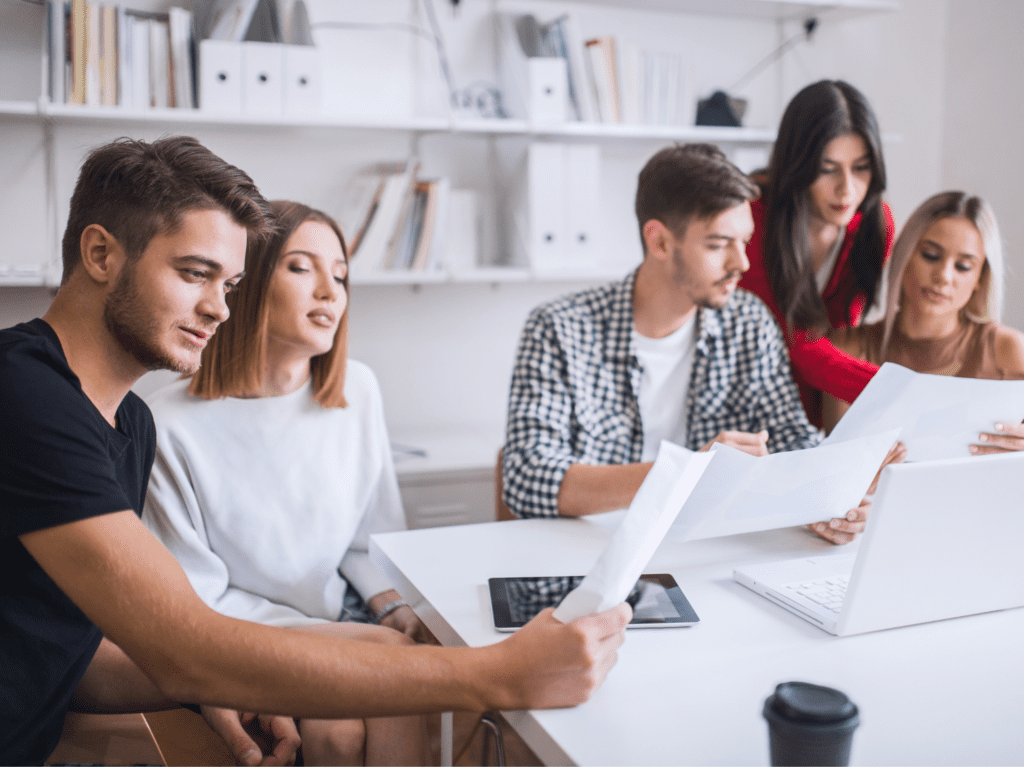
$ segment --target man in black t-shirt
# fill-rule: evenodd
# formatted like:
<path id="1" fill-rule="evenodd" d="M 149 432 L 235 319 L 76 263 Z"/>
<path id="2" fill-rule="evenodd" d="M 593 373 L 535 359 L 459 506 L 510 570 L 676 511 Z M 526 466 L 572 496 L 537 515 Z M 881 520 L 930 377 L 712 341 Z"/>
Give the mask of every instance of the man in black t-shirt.
<path id="1" fill-rule="evenodd" d="M 224 295 L 242 278 L 247 241 L 266 234 L 268 209 L 249 177 L 189 138 L 175 137 L 150 143 L 122 139 L 97 149 L 86 160 L 75 188 L 63 242 L 64 272 L 60 289 L 45 317 L 0 332 L 0 764 L 41 763 L 56 745 L 67 708 L 102 712 L 153 710 L 182 701 L 316 718 L 388 717 L 432 711 L 540 708 L 574 705 L 588 698 L 613 664 L 631 611 L 626 605 L 564 625 L 545 612 L 505 642 L 485 648 L 410 647 L 411 640 L 384 627 L 365 627 L 361 640 L 274 628 L 228 618 L 211 611 L 195 594 L 181 568 L 138 519 L 155 448 L 152 418 L 130 387 L 148 370 L 164 368 L 188 374 L 197 370 L 202 348 L 228 313 Z M 293 724 L 286 717 L 269 717 L 276 746 L 269 763 L 290 759 L 298 745 Z M 235 756 L 249 764 L 264 756 L 222 709 L 213 713 L 223 735 L 242 738 Z"/>

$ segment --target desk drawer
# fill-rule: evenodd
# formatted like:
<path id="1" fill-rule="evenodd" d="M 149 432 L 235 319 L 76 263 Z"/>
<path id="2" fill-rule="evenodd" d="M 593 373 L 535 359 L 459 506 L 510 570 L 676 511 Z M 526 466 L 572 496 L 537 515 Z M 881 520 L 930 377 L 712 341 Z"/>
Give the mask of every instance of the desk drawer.
<path id="1" fill-rule="evenodd" d="M 419 475 L 400 477 L 399 484 L 408 526 L 413 529 L 494 521 L 494 495 L 493 472 L 488 470 L 477 473 L 460 472 L 459 476 L 431 475 Z"/>

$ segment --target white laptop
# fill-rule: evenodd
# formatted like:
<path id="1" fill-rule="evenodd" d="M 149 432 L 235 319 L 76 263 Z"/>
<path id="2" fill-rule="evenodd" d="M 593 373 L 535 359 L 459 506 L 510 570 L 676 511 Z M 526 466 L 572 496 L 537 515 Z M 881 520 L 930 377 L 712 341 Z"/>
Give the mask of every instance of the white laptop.
<path id="1" fill-rule="evenodd" d="M 1009 608 L 1024 605 L 1024 452 L 921 462 L 889 466 L 883 471 L 859 551 L 739 567 L 733 571 L 735 580 L 832 634 L 843 636 Z"/>

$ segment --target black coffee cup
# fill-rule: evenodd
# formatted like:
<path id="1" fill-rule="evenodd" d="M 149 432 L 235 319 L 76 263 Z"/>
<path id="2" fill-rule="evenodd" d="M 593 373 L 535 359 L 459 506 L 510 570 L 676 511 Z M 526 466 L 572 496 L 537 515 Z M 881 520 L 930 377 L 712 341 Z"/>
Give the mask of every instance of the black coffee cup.
<path id="1" fill-rule="evenodd" d="M 858 709 L 846 695 L 835 689 L 803 682 L 785 682 L 777 686 L 774 694 L 766 699 L 762 713 L 768 722 L 771 764 L 776 767 L 797 767 L 807 765 L 848 765 L 853 733 L 859 722 Z"/>

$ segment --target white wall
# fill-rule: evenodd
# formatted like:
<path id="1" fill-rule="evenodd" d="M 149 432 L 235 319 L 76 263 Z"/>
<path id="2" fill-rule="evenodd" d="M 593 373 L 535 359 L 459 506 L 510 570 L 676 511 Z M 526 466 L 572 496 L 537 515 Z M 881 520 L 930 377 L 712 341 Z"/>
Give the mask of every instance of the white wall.
<path id="1" fill-rule="evenodd" d="M 949 0 L 949 31 L 946 46 L 946 102 L 943 145 L 944 165 L 941 188 L 961 189 L 984 197 L 994 208 L 1003 236 L 1008 276 L 1003 321 L 1018 328 L 1024 328 L 1024 220 L 1017 209 L 1024 172 L 1024 154 L 1019 146 L 1024 119 L 1024 4 L 1013 0 Z"/>

